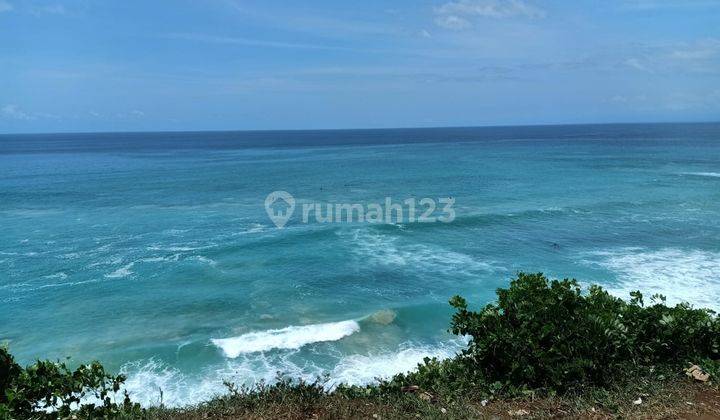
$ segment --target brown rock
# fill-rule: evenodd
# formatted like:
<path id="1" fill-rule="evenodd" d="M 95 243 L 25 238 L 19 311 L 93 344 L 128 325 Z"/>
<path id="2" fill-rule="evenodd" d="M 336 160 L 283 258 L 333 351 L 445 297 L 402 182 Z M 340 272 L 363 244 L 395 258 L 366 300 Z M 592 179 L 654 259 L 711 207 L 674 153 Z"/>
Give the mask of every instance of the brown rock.
<path id="1" fill-rule="evenodd" d="M 710 377 L 708 373 L 703 372 L 701 368 L 697 365 L 692 365 L 691 367 L 685 370 L 686 375 L 698 381 L 703 382 L 708 382 Z"/>
<path id="2" fill-rule="evenodd" d="M 424 391 L 419 394 L 419 398 L 425 401 L 430 402 L 434 402 L 436 401 L 436 397 L 429 393 Z"/>

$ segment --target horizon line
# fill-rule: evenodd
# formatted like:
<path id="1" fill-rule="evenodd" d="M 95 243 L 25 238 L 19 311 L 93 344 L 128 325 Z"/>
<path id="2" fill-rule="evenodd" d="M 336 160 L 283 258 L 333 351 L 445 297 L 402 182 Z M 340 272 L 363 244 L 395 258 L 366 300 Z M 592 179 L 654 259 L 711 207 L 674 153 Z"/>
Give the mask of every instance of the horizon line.
<path id="1" fill-rule="evenodd" d="M 595 122 L 573 123 L 546 123 L 509 125 L 503 124 L 482 125 L 416 126 L 394 127 L 335 128 L 298 128 L 276 129 L 209 129 L 187 130 L 138 130 L 116 131 L 69 131 L 47 132 L 14 132 L 0 133 L 0 137 L 5 136 L 60 135 L 69 135 L 76 134 L 80 135 L 95 134 L 154 134 L 177 133 L 221 133 L 244 132 L 302 132 L 325 131 L 370 131 L 393 130 L 423 130 L 446 129 L 471 129 L 494 128 L 516 128 L 549 127 L 593 126 L 608 125 L 655 125 L 692 124 L 702 125 L 707 124 L 720 124 L 720 120 L 715 121 L 708 120 L 704 121 L 649 121 L 627 122 Z"/>

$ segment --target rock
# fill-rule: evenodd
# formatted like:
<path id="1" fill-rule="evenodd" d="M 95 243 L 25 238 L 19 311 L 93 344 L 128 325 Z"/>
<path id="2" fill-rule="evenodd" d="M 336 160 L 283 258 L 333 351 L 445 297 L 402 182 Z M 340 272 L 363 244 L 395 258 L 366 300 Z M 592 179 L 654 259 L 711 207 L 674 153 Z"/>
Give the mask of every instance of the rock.
<path id="1" fill-rule="evenodd" d="M 446 414 L 447 412 L 448 411 L 444 408 L 440 408 L 441 413 Z"/>
<path id="2" fill-rule="evenodd" d="M 375 323 L 382 325 L 388 325 L 394 322 L 394 321 L 397 316 L 396 312 L 392 310 L 388 309 L 384 309 L 376 312 L 369 316 L 369 320 Z"/>
<path id="3" fill-rule="evenodd" d="M 708 373 L 703 372 L 701 368 L 697 365 L 692 365 L 691 367 L 685 370 L 686 375 L 698 381 L 703 382 L 708 382 L 710 377 Z"/>
<path id="4" fill-rule="evenodd" d="M 638 397 L 638 399 L 634 401 L 633 402 L 634 405 L 639 405 L 643 403 L 641 402 L 643 402 L 641 397 Z"/>
<path id="5" fill-rule="evenodd" d="M 508 411 L 508 414 L 513 417 L 516 417 L 525 416 L 531 413 L 528 411 L 524 409 L 520 409 L 518 410 L 512 410 Z"/>
<path id="6" fill-rule="evenodd" d="M 483 406 L 483 407 L 487 406 L 488 402 L 488 400 L 484 399 L 486 400 L 482 400 L 481 402 L 481 406 Z"/>
<path id="7" fill-rule="evenodd" d="M 431 394 L 427 392 L 422 392 L 419 394 L 419 398 L 425 401 L 430 402 L 434 402 L 436 401 L 436 397 Z"/>
<path id="8" fill-rule="evenodd" d="M 413 393 L 419 390 L 420 389 L 419 386 L 414 385 L 411 385 L 407 386 L 403 386 L 401 389 L 402 392 L 409 393 Z"/>

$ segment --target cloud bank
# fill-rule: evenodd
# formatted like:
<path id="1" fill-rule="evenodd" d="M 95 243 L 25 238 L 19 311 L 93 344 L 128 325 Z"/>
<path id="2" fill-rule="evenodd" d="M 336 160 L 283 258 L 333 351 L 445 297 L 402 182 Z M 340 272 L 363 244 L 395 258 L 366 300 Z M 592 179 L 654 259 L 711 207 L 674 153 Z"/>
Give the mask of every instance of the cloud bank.
<path id="1" fill-rule="evenodd" d="M 546 12 L 540 8 L 521 0 L 460 0 L 446 3 L 435 9 L 436 18 L 435 23 L 443 28 L 457 30 L 464 29 L 472 26 L 473 20 L 480 18 L 507 19 L 508 18 L 523 18 L 538 19 L 546 17 Z"/>

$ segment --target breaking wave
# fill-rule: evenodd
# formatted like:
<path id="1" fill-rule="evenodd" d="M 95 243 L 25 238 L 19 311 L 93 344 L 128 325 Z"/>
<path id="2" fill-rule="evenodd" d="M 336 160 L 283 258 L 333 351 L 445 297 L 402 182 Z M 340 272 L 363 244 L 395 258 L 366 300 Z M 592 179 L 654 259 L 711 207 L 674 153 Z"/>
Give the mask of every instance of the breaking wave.
<path id="1" fill-rule="evenodd" d="M 184 373 L 175 367 L 154 358 L 128 363 L 123 366 L 121 371 L 127 378 L 124 388 L 131 394 L 131 398 L 146 407 L 162 404 L 171 407 L 184 406 L 201 402 L 226 393 L 225 381 L 240 385 L 252 386 L 261 383 L 274 383 L 278 378 L 279 373 L 285 377 L 313 382 L 327 372 L 329 376 L 323 386 L 329 391 L 342 383 L 349 385 L 364 385 L 413 369 L 427 357 L 443 359 L 453 356 L 467 343 L 461 339 L 433 345 L 420 345 L 410 342 L 402 344 L 394 351 L 387 350 L 372 354 L 353 354 L 340 357 L 327 369 L 305 360 L 294 358 L 298 350 L 292 350 L 275 353 L 266 353 L 240 354 L 237 358 L 227 359 L 219 365 L 209 366 L 197 374 Z"/>
<path id="2" fill-rule="evenodd" d="M 319 342 L 336 341 L 361 330 L 359 324 L 353 320 L 339 322 L 307 325 L 303 326 L 291 326 L 284 328 L 248 333 L 235 337 L 220 339 L 212 339 L 211 342 L 222 350 L 225 355 L 230 358 L 235 358 L 242 354 L 267 351 L 274 349 L 298 349 L 308 344 Z"/>

